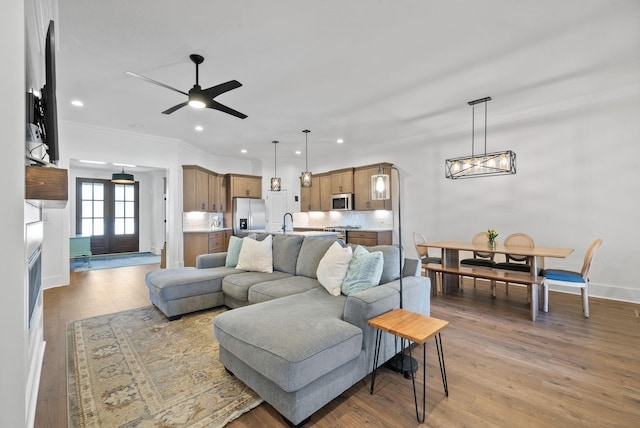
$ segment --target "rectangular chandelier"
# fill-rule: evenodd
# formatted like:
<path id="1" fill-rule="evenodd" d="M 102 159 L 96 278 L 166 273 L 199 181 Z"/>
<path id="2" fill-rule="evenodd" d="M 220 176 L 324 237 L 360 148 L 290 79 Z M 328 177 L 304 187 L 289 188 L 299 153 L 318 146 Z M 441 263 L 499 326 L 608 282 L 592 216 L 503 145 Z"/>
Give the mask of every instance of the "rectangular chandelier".
<path id="1" fill-rule="evenodd" d="M 487 102 L 492 100 L 490 96 L 480 99 L 468 102 L 472 107 L 472 146 L 471 155 L 447 159 L 445 161 L 445 177 L 451 179 L 470 178 L 484 176 L 507 175 L 516 173 L 516 156 L 515 152 L 508 150 L 499 152 L 487 153 L 486 149 L 487 133 Z M 484 153 L 475 154 L 475 104 L 484 103 L 485 108 L 484 119 Z"/>
<path id="2" fill-rule="evenodd" d="M 516 173 L 516 153 L 510 150 L 505 151 L 482 154 L 474 156 L 465 156 L 456 158 L 446 159 L 445 164 L 445 177 L 451 179 L 456 179 L 469 178 L 483 176 L 506 175 Z"/>

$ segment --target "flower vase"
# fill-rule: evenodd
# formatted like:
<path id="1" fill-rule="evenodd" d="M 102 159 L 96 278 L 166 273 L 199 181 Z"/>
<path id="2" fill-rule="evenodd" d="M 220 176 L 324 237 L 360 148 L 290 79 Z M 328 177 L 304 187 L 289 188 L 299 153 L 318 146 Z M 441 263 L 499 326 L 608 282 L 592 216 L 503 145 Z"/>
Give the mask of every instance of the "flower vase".
<path id="1" fill-rule="evenodd" d="M 497 242 L 495 239 L 491 239 L 493 240 L 489 240 L 488 243 L 489 248 L 494 249 L 496 248 Z"/>

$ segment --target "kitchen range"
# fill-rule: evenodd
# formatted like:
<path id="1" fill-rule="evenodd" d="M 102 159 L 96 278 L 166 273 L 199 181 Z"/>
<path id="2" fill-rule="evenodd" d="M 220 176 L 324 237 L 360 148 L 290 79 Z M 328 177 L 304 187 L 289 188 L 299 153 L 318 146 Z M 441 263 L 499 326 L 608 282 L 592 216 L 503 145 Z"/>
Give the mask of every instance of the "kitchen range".
<path id="1" fill-rule="evenodd" d="M 357 230 L 361 228 L 361 226 L 345 225 L 347 226 L 338 226 L 324 227 L 324 231 L 329 232 L 336 232 L 337 234 L 338 239 L 342 239 L 342 240 L 346 241 L 346 234 L 347 230 Z"/>

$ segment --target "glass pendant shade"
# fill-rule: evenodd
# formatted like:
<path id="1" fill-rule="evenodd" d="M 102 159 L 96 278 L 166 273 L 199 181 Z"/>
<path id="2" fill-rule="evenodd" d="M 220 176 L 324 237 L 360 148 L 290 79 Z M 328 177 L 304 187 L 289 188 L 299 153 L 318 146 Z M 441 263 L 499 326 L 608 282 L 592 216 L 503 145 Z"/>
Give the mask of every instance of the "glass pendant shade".
<path id="1" fill-rule="evenodd" d="M 308 171 L 304 172 L 303 171 L 300 178 L 301 182 L 301 187 L 304 188 L 308 188 L 312 187 L 312 173 Z"/>
<path id="2" fill-rule="evenodd" d="M 382 169 L 383 168 L 379 167 L 378 174 L 372 175 L 371 178 L 371 200 L 386 200 L 390 199 L 390 177 L 388 174 L 384 174 Z"/>
<path id="3" fill-rule="evenodd" d="M 312 187 L 312 173 L 308 169 L 308 134 L 311 130 L 304 130 L 301 132 L 305 133 L 305 171 L 301 175 L 300 179 L 302 188 L 308 188 Z"/>
<path id="4" fill-rule="evenodd" d="M 270 183 L 270 190 L 273 191 L 280 191 L 281 189 L 281 178 L 277 176 L 277 147 L 278 141 L 271 141 L 274 145 L 274 177 L 271 178 Z"/>

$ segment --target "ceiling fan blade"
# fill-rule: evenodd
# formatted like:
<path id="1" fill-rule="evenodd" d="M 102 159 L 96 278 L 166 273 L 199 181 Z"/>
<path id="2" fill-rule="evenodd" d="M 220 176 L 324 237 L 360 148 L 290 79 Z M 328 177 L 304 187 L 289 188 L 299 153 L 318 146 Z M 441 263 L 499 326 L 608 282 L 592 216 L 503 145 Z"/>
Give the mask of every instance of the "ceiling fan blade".
<path id="1" fill-rule="evenodd" d="M 221 111 L 239 118 L 244 119 L 248 116 L 244 114 L 230 108 L 213 100 L 210 100 L 208 105 L 206 106 L 209 108 L 215 109 Z"/>
<path id="2" fill-rule="evenodd" d="M 188 103 L 188 101 L 181 103 L 174 106 L 162 112 L 164 114 L 170 114 L 181 108 L 186 106 Z"/>
<path id="3" fill-rule="evenodd" d="M 242 86 L 242 84 L 236 80 L 232 80 L 206 89 L 202 91 L 205 96 L 212 99 L 223 93 L 224 93 Z"/>
<path id="4" fill-rule="evenodd" d="M 165 84 L 149 78 L 130 71 L 126 71 L 125 74 L 134 77 L 141 79 L 149 83 L 151 83 L 182 94 L 188 96 L 188 94 L 184 92 L 172 87 Z"/>

